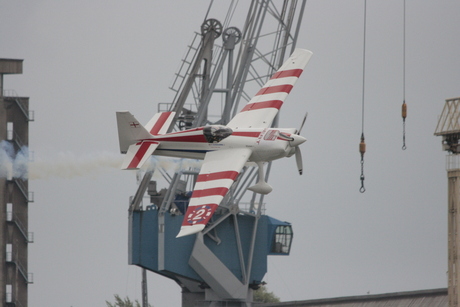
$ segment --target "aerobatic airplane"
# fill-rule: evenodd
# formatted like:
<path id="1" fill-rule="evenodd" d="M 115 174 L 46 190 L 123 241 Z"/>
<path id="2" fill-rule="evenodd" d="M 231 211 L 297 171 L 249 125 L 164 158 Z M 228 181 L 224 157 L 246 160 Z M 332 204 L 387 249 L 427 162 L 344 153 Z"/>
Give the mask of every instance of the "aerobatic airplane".
<path id="1" fill-rule="evenodd" d="M 156 155 L 204 160 L 195 185 L 178 237 L 194 234 L 203 230 L 247 162 L 255 162 L 259 169 L 258 182 L 249 190 L 263 194 L 271 193 L 272 188 L 264 179 L 263 163 L 289 156 L 295 155 L 299 171 L 302 175 L 302 163 L 299 145 L 305 142 L 305 138 L 299 135 L 303 122 L 299 129 L 291 128 L 271 128 L 272 122 L 312 55 L 308 50 L 296 49 L 292 55 L 235 117 L 226 125 L 212 125 L 176 132 L 167 133 L 175 114 L 174 112 L 157 113 L 144 128 L 129 111 L 116 112 L 121 153 L 127 153 L 121 169 L 139 169 L 149 158 L 152 154 Z"/>

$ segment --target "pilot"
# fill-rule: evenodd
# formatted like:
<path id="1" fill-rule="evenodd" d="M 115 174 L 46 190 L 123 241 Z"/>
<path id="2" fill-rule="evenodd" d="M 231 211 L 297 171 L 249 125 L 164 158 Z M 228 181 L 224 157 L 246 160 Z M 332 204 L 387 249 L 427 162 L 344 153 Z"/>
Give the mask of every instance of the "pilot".
<path id="1" fill-rule="evenodd" d="M 210 143 L 217 143 L 232 134 L 232 130 L 230 128 L 223 126 L 207 126 L 203 131 L 207 141 Z"/>

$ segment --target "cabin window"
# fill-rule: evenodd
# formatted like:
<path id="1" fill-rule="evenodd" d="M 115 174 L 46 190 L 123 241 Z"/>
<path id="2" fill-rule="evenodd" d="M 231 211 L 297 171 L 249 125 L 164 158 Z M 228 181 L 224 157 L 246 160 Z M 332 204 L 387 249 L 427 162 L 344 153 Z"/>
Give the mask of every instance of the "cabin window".
<path id="1" fill-rule="evenodd" d="M 217 143 L 221 141 L 229 136 L 233 133 L 232 129 L 229 128 L 225 126 L 217 125 L 211 125 L 213 126 L 208 126 L 204 127 L 203 132 L 204 135 L 208 143 Z"/>
<path id="2" fill-rule="evenodd" d="M 272 253 L 283 254 L 289 254 L 292 241 L 293 234 L 291 225 L 285 225 L 281 226 L 277 226 L 273 242 L 271 251 Z"/>

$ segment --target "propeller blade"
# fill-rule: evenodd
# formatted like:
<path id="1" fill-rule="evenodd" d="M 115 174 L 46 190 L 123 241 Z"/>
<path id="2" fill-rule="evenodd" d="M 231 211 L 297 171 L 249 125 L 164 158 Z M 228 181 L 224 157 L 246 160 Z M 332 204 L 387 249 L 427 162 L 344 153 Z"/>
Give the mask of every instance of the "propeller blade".
<path id="1" fill-rule="evenodd" d="M 295 155 L 297 167 L 300 175 L 302 175 L 303 171 L 303 167 L 302 156 L 300 148 L 297 145 L 295 148 Z"/>
<path id="2" fill-rule="evenodd" d="M 308 114 L 308 113 L 307 111 L 303 119 L 302 123 L 300 127 L 300 129 L 298 129 L 297 134 L 301 134 L 300 133 L 306 121 Z"/>

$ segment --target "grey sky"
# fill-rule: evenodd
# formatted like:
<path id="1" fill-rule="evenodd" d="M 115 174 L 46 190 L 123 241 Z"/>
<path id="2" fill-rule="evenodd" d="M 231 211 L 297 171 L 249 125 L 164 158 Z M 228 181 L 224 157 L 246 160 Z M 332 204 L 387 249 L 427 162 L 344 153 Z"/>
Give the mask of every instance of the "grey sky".
<path id="1" fill-rule="evenodd" d="M 365 194 L 359 193 L 360 160 L 358 146 L 361 129 L 363 1 L 329 1 L 309 0 L 297 46 L 315 53 L 281 112 L 280 127 L 298 127 L 305 111 L 310 113 L 302 134 L 308 139 L 302 147 L 305 168 L 303 177 L 298 176 L 293 158 L 274 162 L 270 178 L 274 191 L 265 198 L 268 215 L 293 223 L 294 241 L 290 257 L 269 257 L 269 270 L 265 277 L 268 287 L 284 301 L 447 287 L 447 184 L 441 140 L 433 135 L 445 99 L 460 96 L 459 23 L 460 1 L 407 0 L 406 95 L 408 110 L 406 129 L 407 151 L 402 151 L 402 122 L 400 111 L 403 97 L 402 42 L 403 0 L 367 1 L 367 36 L 365 104 L 365 132 L 367 147 L 365 158 Z M 82 2 L 60 1 L 0 1 L 0 58 L 24 58 L 24 74 L 5 77 L 5 87 L 30 98 L 30 108 L 35 111 L 35 122 L 30 124 L 30 148 L 34 153 L 37 173 L 29 188 L 35 193 L 35 202 L 30 205 L 29 230 L 35 232 L 35 242 L 29 247 L 29 269 L 34 275 L 34 284 L 29 287 L 30 306 L 103 306 L 116 294 L 141 299 L 140 268 L 127 265 L 127 217 L 128 199 L 136 190 L 135 174 L 114 168 L 119 160 L 115 110 L 130 110 L 144 124 L 157 111 L 157 102 L 170 102 L 174 94 L 168 88 L 194 31 L 198 31 L 208 7 L 209 1 L 144 1 L 126 2 L 86 1 Z M 149 273 L 149 299 L 154 306 L 180 306 L 180 288 L 173 282 Z M 217 10 L 208 16 L 224 21 L 226 6 L 216 1 Z M 242 28 L 245 14 L 237 16 L 230 25 Z M 104 162 L 106 166 L 85 168 Z"/>

